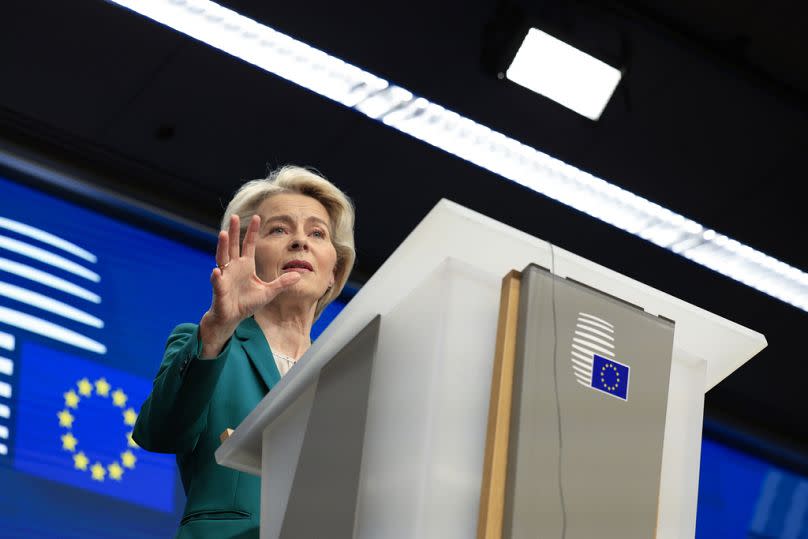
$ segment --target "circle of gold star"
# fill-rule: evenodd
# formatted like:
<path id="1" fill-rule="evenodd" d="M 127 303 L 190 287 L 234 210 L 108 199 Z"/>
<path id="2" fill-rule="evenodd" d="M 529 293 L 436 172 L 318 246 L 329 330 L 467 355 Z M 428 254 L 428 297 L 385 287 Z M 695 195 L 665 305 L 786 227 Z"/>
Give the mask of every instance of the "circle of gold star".
<path id="1" fill-rule="evenodd" d="M 601 367 L 601 382 L 608 391 L 612 391 L 616 390 L 620 383 L 620 376 L 619 372 L 617 368 L 613 363 L 607 363 Z M 616 379 L 614 385 L 611 385 L 606 382 L 605 375 L 607 368 L 611 370 L 615 373 Z"/>
<path id="2" fill-rule="evenodd" d="M 134 427 L 137 419 L 137 413 L 132 407 L 126 407 L 128 396 L 120 387 L 111 392 L 112 387 L 108 381 L 102 377 L 92 382 L 86 377 L 77 381 L 75 387 L 71 388 L 63 394 L 65 407 L 56 414 L 59 421 L 59 426 L 67 430 L 60 436 L 62 449 L 72 454 L 73 465 L 76 470 L 90 473 L 92 480 L 102 482 L 108 478 L 115 481 L 121 481 L 126 469 L 133 470 L 138 459 L 131 450 L 140 448 L 132 438 L 132 430 L 126 433 L 126 450 L 120 454 L 120 458 L 106 465 L 97 460 L 92 462 L 85 452 L 77 449 L 79 441 L 72 433 L 73 424 L 76 419 L 71 410 L 78 410 L 78 406 L 83 398 L 99 397 L 111 401 L 112 405 L 122 409 L 122 416 L 124 424 L 128 427 Z"/>

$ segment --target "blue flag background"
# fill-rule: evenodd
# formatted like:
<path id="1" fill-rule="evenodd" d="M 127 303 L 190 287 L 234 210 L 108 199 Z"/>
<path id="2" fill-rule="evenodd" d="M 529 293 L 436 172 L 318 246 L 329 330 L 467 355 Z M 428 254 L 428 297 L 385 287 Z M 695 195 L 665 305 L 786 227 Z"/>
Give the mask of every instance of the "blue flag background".
<path id="1" fill-rule="evenodd" d="M 172 536 L 180 519 L 184 500 L 173 455 L 154 454 L 129 445 L 130 422 L 145 399 L 162 358 L 166 338 L 177 323 L 198 321 L 210 304 L 210 270 L 214 266 L 215 234 L 209 237 L 210 245 L 202 251 L 183 243 L 188 236 L 203 244 L 209 238 L 200 233 L 190 236 L 184 228 L 160 217 L 122 213 L 110 207 L 94 208 L 83 207 L 0 177 L 0 412 L 0 537 L 101 537 L 132 538 Z M 29 226 L 70 243 L 93 255 L 91 259 L 24 231 Z M 322 315 L 311 332 L 314 339 L 344 305 L 334 301 Z M 83 289 L 81 295 L 50 285 L 39 276 L 46 274 Z M 47 260 L 48 255 L 96 274 L 95 280 Z M 89 348 L 64 339 L 64 331 L 96 344 Z M 25 321 L 50 324 L 51 330 L 28 330 Z M 104 397 L 96 390 L 96 382 L 102 379 L 111 386 Z M 79 400 L 69 407 L 64 395 L 72 390 Z M 61 311 L 42 304 L 47 300 L 56 301 Z M 86 395 L 81 395 L 79 381 L 85 380 Z M 118 406 L 111 395 L 120 389 Z"/>
<path id="2" fill-rule="evenodd" d="M 173 511 L 174 455 L 155 454 L 139 449 L 129 437 L 134 419 L 151 388 L 151 381 L 35 343 L 27 342 L 22 345 L 18 388 L 17 425 L 14 467 L 20 471 L 163 511 Z M 109 384 L 105 397 L 98 390 L 97 383 L 102 380 Z M 95 479 L 91 470 L 96 466 Z"/>
<path id="3" fill-rule="evenodd" d="M 627 401 L 629 382 L 630 368 L 626 365 L 620 363 L 612 359 L 606 359 L 596 354 L 594 356 L 591 387 Z"/>

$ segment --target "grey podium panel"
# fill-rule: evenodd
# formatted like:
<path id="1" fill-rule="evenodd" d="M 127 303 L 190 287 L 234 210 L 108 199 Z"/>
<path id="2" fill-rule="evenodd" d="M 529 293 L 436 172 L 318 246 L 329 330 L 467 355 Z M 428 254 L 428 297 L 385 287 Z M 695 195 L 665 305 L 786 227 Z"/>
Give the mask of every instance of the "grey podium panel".
<path id="1" fill-rule="evenodd" d="M 655 537 L 668 389 L 673 345 L 673 323 L 575 282 L 553 276 L 544 269 L 531 265 L 523 271 L 518 328 L 503 537 L 510 539 L 560 538 L 569 539 L 647 539 Z"/>
<path id="2" fill-rule="evenodd" d="M 305 435 L 280 534 L 281 539 L 325 538 L 346 539 L 353 537 L 358 486 L 362 458 L 369 389 L 377 345 L 381 317 L 377 316 L 321 370 Z"/>

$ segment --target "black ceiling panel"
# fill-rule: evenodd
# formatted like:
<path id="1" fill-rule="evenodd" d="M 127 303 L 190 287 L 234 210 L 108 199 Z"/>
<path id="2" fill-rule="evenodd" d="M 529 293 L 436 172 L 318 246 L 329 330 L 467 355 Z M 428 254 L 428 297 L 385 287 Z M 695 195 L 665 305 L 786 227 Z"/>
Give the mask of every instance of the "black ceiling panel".
<path id="1" fill-rule="evenodd" d="M 767 335 L 769 347 L 708 394 L 706 414 L 725 418 L 807 451 L 808 427 L 797 410 L 807 409 L 802 382 L 808 378 L 802 335 L 808 326 L 808 314 L 501 178 L 261 70 L 107 2 L 26 0 L 0 6 L 0 139 L 83 171 L 100 185 L 216 228 L 222 207 L 239 184 L 285 162 L 315 166 L 347 191 L 357 204 L 358 280 L 367 280 L 439 198 L 447 198 Z M 806 175 L 803 160 L 808 153 L 808 66 L 803 58 L 808 42 L 793 3 L 642 0 L 603 2 L 414 1 L 398 4 L 312 0 L 282 3 L 230 0 L 224 4 L 477 121 L 803 269 L 808 269 L 802 197 L 798 196 Z M 599 122 L 593 122 L 509 82 L 498 80 L 479 63 L 486 25 L 502 9 L 516 9 L 561 36 L 622 63 L 627 73 Z"/>

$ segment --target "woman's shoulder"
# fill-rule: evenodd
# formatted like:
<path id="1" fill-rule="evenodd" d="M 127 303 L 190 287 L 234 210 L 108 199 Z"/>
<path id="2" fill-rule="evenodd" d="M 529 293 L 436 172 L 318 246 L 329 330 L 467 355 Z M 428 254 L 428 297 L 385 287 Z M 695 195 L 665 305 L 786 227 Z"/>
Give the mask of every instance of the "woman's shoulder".
<path id="1" fill-rule="evenodd" d="M 166 342 L 166 348 L 170 349 L 182 345 L 195 336 L 198 335 L 198 323 L 182 323 L 176 326 L 175 326 L 168 336 Z"/>
<path id="2" fill-rule="evenodd" d="M 181 323 L 174 327 L 175 328 L 171 331 L 171 335 L 180 334 L 182 335 L 187 334 L 191 334 L 198 330 L 198 323 L 184 322 L 186 323 Z"/>

